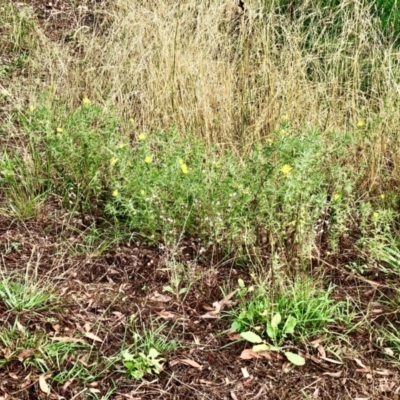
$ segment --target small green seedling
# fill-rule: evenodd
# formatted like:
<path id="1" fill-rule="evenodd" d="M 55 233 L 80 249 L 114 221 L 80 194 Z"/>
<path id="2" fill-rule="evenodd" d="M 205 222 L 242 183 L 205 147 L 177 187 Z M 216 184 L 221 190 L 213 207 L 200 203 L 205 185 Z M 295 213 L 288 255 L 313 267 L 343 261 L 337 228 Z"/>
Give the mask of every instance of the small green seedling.
<path id="1" fill-rule="evenodd" d="M 166 360 L 160 357 L 160 353 L 155 349 L 151 348 L 147 354 L 141 352 L 137 355 L 134 355 L 127 351 L 123 352 L 122 356 L 124 365 L 127 369 L 129 374 L 134 378 L 138 380 L 142 379 L 146 373 L 151 374 L 153 373 L 158 374 L 163 370 L 163 364 Z"/>
<path id="2" fill-rule="evenodd" d="M 282 321 L 282 316 L 278 313 L 273 316 L 270 324 L 268 324 L 267 329 L 267 334 L 272 341 L 276 342 L 278 334 L 280 333 L 282 338 L 285 338 L 287 334 L 293 334 L 297 321 L 293 316 L 289 316 L 281 332 L 279 332 L 279 326 Z M 271 346 L 266 343 L 260 336 L 253 332 L 247 331 L 240 334 L 241 337 L 250 343 L 255 344 L 252 349 L 255 353 L 259 352 L 268 351 L 276 351 L 280 352 L 283 350 L 277 346 Z M 301 366 L 305 364 L 305 359 L 297 354 L 290 352 L 283 352 L 287 359 L 293 364 L 297 366 Z"/>

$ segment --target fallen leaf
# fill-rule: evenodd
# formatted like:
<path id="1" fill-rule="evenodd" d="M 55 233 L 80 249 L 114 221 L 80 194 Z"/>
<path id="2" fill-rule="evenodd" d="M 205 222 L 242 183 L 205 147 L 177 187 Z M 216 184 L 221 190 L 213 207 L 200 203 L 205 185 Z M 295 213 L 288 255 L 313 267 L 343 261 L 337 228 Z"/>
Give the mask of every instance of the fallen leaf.
<path id="1" fill-rule="evenodd" d="M 32 357 L 30 356 L 34 355 L 34 350 L 30 349 L 32 350 L 25 350 L 20 352 L 17 357 L 20 362 L 24 361 L 27 358 Z"/>
<path id="2" fill-rule="evenodd" d="M 23 325 L 18 321 L 16 321 L 16 325 L 18 330 L 22 333 L 26 332 L 25 331 L 25 329 Z"/>
<path id="3" fill-rule="evenodd" d="M 17 380 L 19 380 L 20 379 L 18 375 L 14 373 L 10 373 L 8 374 L 12 379 Z"/>
<path id="4" fill-rule="evenodd" d="M 229 339 L 233 341 L 240 340 L 243 338 L 238 333 L 234 332 L 232 332 L 228 333 L 228 335 Z"/>
<path id="5" fill-rule="evenodd" d="M 168 311 L 160 311 L 162 312 L 157 312 L 158 315 L 164 319 L 177 319 L 177 315 Z"/>
<path id="6" fill-rule="evenodd" d="M 361 362 L 362 361 L 356 358 L 354 358 L 354 361 L 363 369 L 361 370 L 357 370 L 357 372 L 368 372 L 370 371 L 369 367 L 366 366 Z"/>
<path id="7" fill-rule="evenodd" d="M 297 366 L 303 366 L 305 363 L 305 358 L 295 353 L 289 352 L 284 352 L 285 355 L 289 361 L 293 364 Z"/>
<path id="8" fill-rule="evenodd" d="M 241 372 L 242 372 L 244 378 L 246 379 L 250 377 L 249 372 L 248 374 L 247 368 L 241 368 Z"/>
<path id="9" fill-rule="evenodd" d="M 75 343 L 81 343 L 86 344 L 86 342 L 84 340 L 70 337 L 52 337 L 52 340 L 57 341 L 63 342 L 66 343 L 74 342 Z"/>
<path id="10" fill-rule="evenodd" d="M 204 379 L 200 379 L 199 382 L 199 383 L 209 385 L 214 385 L 214 382 L 205 380 Z"/>
<path id="11" fill-rule="evenodd" d="M 92 388 L 91 388 L 90 387 L 89 392 L 90 392 L 94 394 L 98 394 L 102 392 L 98 389 Z"/>
<path id="12" fill-rule="evenodd" d="M 86 332 L 84 336 L 95 341 L 100 342 L 101 342 L 102 344 L 103 340 L 94 334 L 90 332 Z"/>
<path id="13" fill-rule="evenodd" d="M 232 297 L 237 293 L 237 289 L 230 293 L 221 300 L 213 303 L 213 310 L 208 313 L 201 316 L 201 318 L 216 318 L 220 313 L 225 306 L 229 304 Z"/>
<path id="14" fill-rule="evenodd" d="M 39 377 L 39 386 L 42 392 L 46 394 L 49 394 L 50 392 L 50 388 L 47 383 L 46 381 L 46 377 L 43 375 Z"/>
<path id="15" fill-rule="evenodd" d="M 172 299 L 172 297 L 165 295 L 161 294 L 156 291 L 150 298 L 151 301 L 166 302 L 170 302 Z"/>
<path id="16" fill-rule="evenodd" d="M 187 358 L 183 359 L 179 359 L 175 360 L 169 362 L 170 366 L 173 366 L 179 364 L 185 364 L 191 366 L 200 370 L 202 369 L 202 365 L 201 365 L 195 361 Z"/>
<path id="17" fill-rule="evenodd" d="M 334 360 L 330 358 L 325 357 L 321 357 L 321 359 L 326 361 L 332 363 L 340 365 L 344 364 L 340 361 Z"/>
<path id="18" fill-rule="evenodd" d="M 377 374 L 383 376 L 389 376 L 394 374 L 393 372 L 385 369 L 378 369 L 374 372 Z"/>
<path id="19" fill-rule="evenodd" d="M 337 372 L 326 372 L 321 375 L 324 375 L 338 378 L 339 377 L 341 376 L 343 371 L 341 370 Z"/>
<path id="20" fill-rule="evenodd" d="M 321 355 L 319 356 L 326 358 L 326 353 L 323 346 L 322 345 L 318 345 L 317 349 L 319 354 Z"/>
<path id="21" fill-rule="evenodd" d="M 255 353 L 266 359 L 271 361 L 271 360 L 275 359 L 273 357 L 273 353 L 272 353 L 268 351 L 263 351 L 261 352 Z"/>
<path id="22" fill-rule="evenodd" d="M 90 323 L 86 322 L 84 325 L 84 329 L 87 333 L 88 332 L 92 329 L 92 325 Z"/>
<path id="23" fill-rule="evenodd" d="M 261 358 L 261 355 L 255 352 L 251 349 L 246 349 L 244 350 L 243 350 L 240 356 L 241 359 L 246 359 Z"/>

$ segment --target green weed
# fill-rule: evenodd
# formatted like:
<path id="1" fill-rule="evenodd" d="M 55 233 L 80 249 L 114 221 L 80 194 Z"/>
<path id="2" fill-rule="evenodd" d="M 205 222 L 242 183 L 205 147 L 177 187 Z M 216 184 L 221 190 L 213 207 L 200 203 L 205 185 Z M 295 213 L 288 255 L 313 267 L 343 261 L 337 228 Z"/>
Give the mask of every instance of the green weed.
<path id="1" fill-rule="evenodd" d="M 331 334 L 335 324 L 339 327 L 348 326 L 352 319 L 347 305 L 344 301 L 337 302 L 332 297 L 333 286 L 323 289 L 320 282 L 314 282 L 309 278 L 298 278 L 292 283 L 285 282 L 278 288 L 260 285 L 249 288 L 243 287 L 239 290 L 240 304 L 238 309 L 229 314 L 233 317 L 232 328 L 239 332 L 250 330 L 256 331 L 261 335 L 267 336 L 274 346 L 280 346 L 288 339 L 294 342 L 307 342 L 320 335 Z"/>

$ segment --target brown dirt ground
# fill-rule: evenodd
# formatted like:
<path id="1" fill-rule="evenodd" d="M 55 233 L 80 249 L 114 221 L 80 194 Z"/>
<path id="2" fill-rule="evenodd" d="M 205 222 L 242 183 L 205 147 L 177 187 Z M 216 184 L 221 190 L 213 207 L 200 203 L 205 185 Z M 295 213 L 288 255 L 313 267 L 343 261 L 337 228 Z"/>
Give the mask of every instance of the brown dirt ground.
<path id="1" fill-rule="evenodd" d="M 213 302 L 222 299 L 220 287 L 229 288 L 229 282 L 236 282 L 239 277 L 249 282 L 248 273 L 230 264 L 211 265 L 209 257 L 199 257 L 199 243 L 194 240 L 183 241 L 179 248 L 179 258 L 196 278 L 185 301 L 158 298 L 157 293 L 163 294 L 162 288 L 171 281 L 163 263 L 171 255 L 163 247 L 134 242 L 112 247 L 103 254 L 80 254 L 75 251 L 81 242 L 80 219 L 66 223 L 61 212 L 51 209 L 57 202 L 53 202 L 45 214 L 37 219 L 23 223 L 14 223 L 3 216 L 0 220 L 0 247 L 2 255 L 2 270 L 4 274 L 29 274 L 52 284 L 62 295 L 62 310 L 31 313 L 8 313 L 2 304 L 0 318 L 4 324 L 11 324 L 17 319 L 26 330 L 46 332 L 49 337 L 82 337 L 86 323 L 98 327 L 96 334 L 105 340 L 98 348 L 101 355 L 114 356 L 120 348 L 126 323 L 133 314 L 142 322 L 147 324 L 157 316 L 170 315 L 168 322 L 182 346 L 170 356 L 162 373 L 138 382 L 121 374 L 114 373 L 99 379 L 94 388 L 104 395 L 111 384 L 118 385 L 118 390 L 113 399 L 236 399 L 248 398 L 253 399 L 400 399 L 400 378 L 398 369 L 386 361 L 367 333 L 359 328 L 350 339 L 352 345 L 340 344 L 344 363 L 340 365 L 322 359 L 317 350 L 310 347 L 301 349 L 308 360 L 304 367 L 285 370 L 288 366 L 280 355 L 272 355 L 270 359 L 243 360 L 239 358 L 242 350 L 249 346 L 244 343 L 233 343 L 226 331 L 230 328 L 228 319 L 206 319 L 202 318 Z M 338 285 L 334 295 L 340 300 L 349 295 L 359 299 L 361 304 L 368 308 L 381 290 L 375 284 L 385 285 L 384 277 L 376 274 L 360 279 L 338 268 L 322 264 L 314 269 L 324 268 L 328 280 Z M 39 388 L 36 372 L 15 359 L 0 370 L 0 395 L 8 399 L 36 399 L 45 397 Z M 58 387 L 53 385 L 53 398 L 83 399 L 81 382 L 73 380 L 67 385 Z M 197 362 L 201 367 L 196 368 L 178 361 L 186 358 Z M 371 314 L 371 318 L 385 318 L 385 313 L 390 314 L 390 310 L 380 310 L 379 315 Z M 365 364 L 366 370 L 358 364 L 356 359 Z M 0 345 L 0 351 L 5 355 L 6 349 Z M 244 367 L 249 375 L 246 379 L 243 374 Z M 12 248 L 11 243 L 19 243 L 17 248 Z M 50 323 L 53 317 L 58 324 Z"/>
<path id="2" fill-rule="evenodd" d="M 171 299 L 165 303 L 156 296 L 169 281 L 169 273 L 165 268 L 165 261 L 170 255 L 166 249 L 137 242 L 111 247 L 102 256 L 83 251 L 82 235 L 86 228 L 79 219 L 67 221 L 55 202 L 39 218 L 21 223 L 16 223 L 5 217 L 0 217 L 0 241 L 1 267 L 4 274 L 29 273 L 54 285 L 63 296 L 63 309 L 32 314 L 8 313 L 0 301 L 0 319 L 3 324 L 11 324 L 17 319 L 28 330 L 45 332 L 50 336 L 75 336 L 84 334 L 87 322 L 98 327 L 96 334 L 104 340 L 99 346 L 100 354 L 112 356 L 117 352 L 123 339 L 125 323 L 134 313 L 141 322 L 149 323 L 150 319 L 167 312 L 174 316 L 172 320 L 166 320 L 182 344 L 169 358 L 162 373 L 138 382 L 123 375 L 115 373 L 99 379 L 93 387 L 103 396 L 112 385 L 119 387 L 112 399 L 272 399 L 400 399 L 400 371 L 386 360 L 366 330 L 358 329 L 350 339 L 350 345 L 342 344 L 343 365 L 339 365 L 322 359 L 317 350 L 310 347 L 301 349 L 308 360 L 304 367 L 286 370 L 287 366 L 282 356 L 274 355 L 269 359 L 241 360 L 239 356 L 242 350 L 249 346 L 242 342 L 233 344 L 226 332 L 230 327 L 227 319 L 205 319 L 201 317 L 212 304 L 222 298 L 220 287 L 231 288 L 239 277 L 248 282 L 248 272 L 231 264 L 217 262 L 208 255 L 199 256 L 199 242 L 187 238 L 179 247 L 179 259 L 193 275 L 194 282 L 184 302 Z M 68 36 L 77 26 L 86 25 L 93 29 L 102 25 L 107 1 L 24 0 L 17 4 L 32 7 L 41 25 L 50 38 L 68 44 Z M 314 271 L 324 270 L 327 281 L 336 284 L 335 296 L 340 300 L 350 296 L 357 299 L 365 313 L 380 293 L 391 293 L 386 284 L 397 277 L 388 277 L 373 271 L 361 278 L 345 271 L 341 264 L 348 259 L 344 258 L 315 263 Z M 34 371 L 16 359 L 0 370 L 0 399 L 37 399 L 46 397 L 41 391 Z M 84 399 L 83 388 L 76 379 L 62 386 L 53 386 L 52 399 Z M 375 315 L 372 311 L 370 319 L 380 323 L 389 319 L 395 321 L 396 314 L 391 310 L 382 309 Z M 194 367 L 178 361 L 185 358 L 195 361 L 202 367 Z M 56 325 L 51 323 L 52 317 L 59 321 Z M 12 248 L 11 243 L 19 243 L 18 248 Z M 361 361 L 367 368 L 362 368 L 356 360 Z M 6 351 L 0 344 L 0 354 Z M 244 376 L 245 369 L 249 376 Z"/>

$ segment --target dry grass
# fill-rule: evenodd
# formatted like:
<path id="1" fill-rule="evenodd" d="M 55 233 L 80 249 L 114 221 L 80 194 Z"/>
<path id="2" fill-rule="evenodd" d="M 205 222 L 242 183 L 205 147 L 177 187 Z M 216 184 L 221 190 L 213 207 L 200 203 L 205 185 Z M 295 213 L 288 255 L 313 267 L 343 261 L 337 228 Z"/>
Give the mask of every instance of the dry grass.
<path id="1" fill-rule="evenodd" d="M 343 1 L 342 28 L 335 37 L 328 33 L 338 15 L 306 12 L 309 2 L 305 1 L 297 13 L 300 23 L 266 9 L 259 0 L 248 0 L 244 13 L 233 1 L 222 2 L 215 0 L 201 2 L 190 0 L 179 2 L 169 0 L 153 1 L 118 0 L 103 14 L 103 25 L 85 26 L 82 19 L 76 18 L 72 31 L 74 39 L 72 44 L 53 40 L 38 27 L 30 50 L 30 62 L 22 81 L 19 77 L 9 89 L 14 104 L 38 101 L 45 88 L 50 98 L 72 106 L 79 104 L 84 94 L 107 108 L 113 108 L 126 119 L 133 118 L 139 130 L 166 129 L 175 126 L 183 133 L 191 132 L 211 144 L 227 144 L 240 149 L 272 134 L 284 114 L 288 115 L 294 128 L 310 126 L 329 131 L 341 131 L 353 129 L 359 118 L 366 120 L 369 129 L 380 136 L 368 143 L 374 154 L 363 153 L 365 158 L 373 157 L 370 174 L 371 182 L 375 180 L 388 146 L 393 147 L 394 137 L 390 135 L 397 127 L 399 119 L 398 98 L 400 73 L 397 67 L 399 55 L 383 38 L 376 23 L 357 1 Z M 305 31 L 299 27 L 307 20 L 310 27 Z"/>

